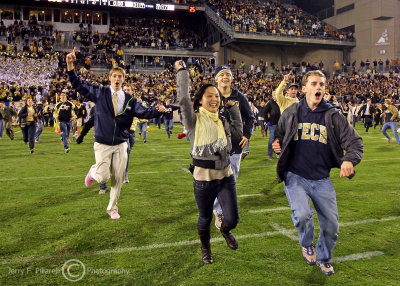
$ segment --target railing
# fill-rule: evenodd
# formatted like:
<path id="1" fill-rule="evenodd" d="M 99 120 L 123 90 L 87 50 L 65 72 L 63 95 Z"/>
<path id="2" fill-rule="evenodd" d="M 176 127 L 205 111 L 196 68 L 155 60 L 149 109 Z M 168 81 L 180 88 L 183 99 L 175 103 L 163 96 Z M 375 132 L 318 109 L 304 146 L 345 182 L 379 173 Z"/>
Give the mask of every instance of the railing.
<path id="1" fill-rule="evenodd" d="M 216 14 L 211 8 L 206 5 L 205 8 L 206 15 L 217 25 L 231 38 L 235 37 L 234 36 L 235 31 L 234 30 L 227 22 Z"/>
<path id="2" fill-rule="evenodd" d="M 247 35 L 255 35 L 253 34 L 260 35 L 271 36 L 278 37 L 293 38 L 297 38 L 301 39 L 302 38 L 320 40 L 330 40 L 344 42 L 353 42 L 357 41 L 353 38 L 351 39 L 344 39 L 329 37 L 324 37 L 323 35 L 319 36 L 301 35 L 301 36 L 285 34 L 264 32 L 254 32 L 244 31 L 246 32 L 235 31 L 235 33 Z"/>

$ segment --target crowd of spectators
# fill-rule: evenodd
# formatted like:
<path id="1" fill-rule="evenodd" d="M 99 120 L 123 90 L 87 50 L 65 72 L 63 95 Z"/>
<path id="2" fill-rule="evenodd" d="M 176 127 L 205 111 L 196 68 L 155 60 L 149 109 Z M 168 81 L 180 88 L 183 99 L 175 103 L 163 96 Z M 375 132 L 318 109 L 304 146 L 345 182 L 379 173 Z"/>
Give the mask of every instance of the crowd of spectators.
<path id="1" fill-rule="evenodd" d="M 57 32 L 53 30 L 53 26 L 46 22 L 38 23 L 35 17 L 33 17 L 26 23 L 23 21 L 14 21 L 14 23 L 8 26 L 5 26 L 3 21 L 0 22 L 0 39 L 3 43 L 2 50 L 11 49 L 16 52 L 20 50 L 38 54 L 39 58 L 43 56 L 47 53 L 51 53 L 55 44 Z"/>
<path id="2" fill-rule="evenodd" d="M 291 5 L 283 5 L 273 1 L 249 0 L 251 1 L 237 0 L 208 0 L 208 5 L 223 19 L 234 28 L 235 32 L 252 33 L 265 33 L 274 35 L 302 37 L 328 38 L 338 40 L 353 40 L 353 33 L 350 31 L 342 31 L 336 30 L 331 26 L 318 19 L 317 17 L 307 13 L 298 7 Z"/>
<path id="3" fill-rule="evenodd" d="M 171 49 L 203 49 L 207 47 L 206 42 L 202 40 L 200 36 L 192 30 L 188 29 L 180 21 L 169 19 L 151 19 L 141 18 L 139 19 L 124 19 L 124 24 L 115 25 L 110 28 L 107 34 L 100 34 L 97 32 L 93 32 L 89 29 L 82 29 L 74 32 L 73 37 L 73 43 L 81 43 L 81 48 L 79 49 L 87 55 L 91 55 L 92 59 L 97 62 L 106 63 L 111 63 L 111 59 L 114 58 L 121 65 L 123 49 L 136 48 Z M 127 24 L 126 20 L 130 21 Z"/>
<path id="4" fill-rule="evenodd" d="M 19 57 L 12 57 L 0 56 L 0 65 L 6 68 L 0 76 L 0 100 L 9 100 L 18 101 L 25 95 L 33 95 L 37 98 L 44 98 L 48 103 L 55 102 L 55 96 L 62 91 L 67 93 L 72 99 L 78 96 L 69 87 L 65 69 L 64 54 L 59 54 L 57 60 L 56 56 L 46 59 Z M 358 102 L 369 97 L 375 102 L 379 102 L 384 98 L 390 96 L 398 99 L 400 92 L 400 75 L 395 73 L 373 74 L 354 72 L 355 73 L 338 73 L 328 77 L 327 92 L 334 95 L 341 100 Z M 163 73 L 143 74 L 131 72 L 127 74 L 126 82 L 132 85 L 133 93 L 149 103 L 155 100 L 175 99 L 175 73 L 167 65 Z M 235 74 L 234 86 L 246 94 L 251 102 L 268 101 L 273 91 L 279 84 L 284 74 L 294 70 L 285 68 L 273 71 L 269 66 L 268 72 L 260 72 L 248 70 L 243 71 L 239 68 L 233 69 Z M 215 63 L 213 59 L 193 59 L 187 61 L 192 81 L 192 90 L 197 90 L 202 83 L 213 80 L 213 75 L 215 68 Z M 96 84 L 108 85 L 108 75 L 96 76 L 82 66 L 80 70 L 82 77 Z M 307 70 L 319 68 L 323 63 L 307 64 Z M 302 72 L 295 72 L 296 82 L 301 83 Z M 265 62 L 260 61 L 265 67 Z"/>
<path id="5" fill-rule="evenodd" d="M 43 104 L 46 115 L 45 126 L 51 126 L 54 122 L 53 113 L 58 97 L 62 92 L 68 95 L 69 100 L 85 102 L 71 87 L 65 69 L 65 52 L 49 59 L 0 57 L 0 64 L 10 71 L 7 76 L 1 74 L 0 81 L 0 101 L 10 101 L 10 106 L 17 111 L 23 107 L 22 100 L 27 96 L 34 98 L 36 104 Z M 400 75 L 395 73 L 370 75 L 366 73 L 336 74 L 328 79 L 326 93 L 333 95 L 331 102 L 346 111 L 350 105 L 359 108 L 370 98 L 373 104 L 382 104 L 385 98 L 389 98 L 400 107 Z M 143 74 L 139 73 L 128 73 L 125 82 L 131 86 L 133 95 L 139 98 L 149 106 L 164 102 L 169 99 L 176 104 L 176 79 L 172 66 L 167 66 L 162 73 Z M 271 99 L 272 93 L 280 83 L 284 75 L 289 70 L 284 70 L 259 74 L 255 72 L 236 70 L 233 85 L 245 94 L 254 109 L 260 108 Z M 215 63 L 210 59 L 188 59 L 187 64 L 192 82 L 191 91 L 198 90 L 201 84 L 214 81 Z M 96 76 L 82 66 L 77 68 L 81 78 L 94 84 L 109 85 L 108 74 Z M 302 72 L 295 75 L 295 82 L 301 83 Z M 90 109 L 94 105 L 89 103 L 83 103 Z M 310 70 L 318 65 L 309 65 Z"/>
<path id="6" fill-rule="evenodd" d="M 16 101 L 20 100 L 25 96 L 29 94 L 30 96 L 39 100 L 42 95 L 47 93 L 53 81 L 57 71 L 59 62 L 56 55 L 41 58 L 25 56 L 10 56 L 6 54 L 0 54 L 0 61 L 1 70 L 0 77 L 0 100 L 11 100 Z"/>

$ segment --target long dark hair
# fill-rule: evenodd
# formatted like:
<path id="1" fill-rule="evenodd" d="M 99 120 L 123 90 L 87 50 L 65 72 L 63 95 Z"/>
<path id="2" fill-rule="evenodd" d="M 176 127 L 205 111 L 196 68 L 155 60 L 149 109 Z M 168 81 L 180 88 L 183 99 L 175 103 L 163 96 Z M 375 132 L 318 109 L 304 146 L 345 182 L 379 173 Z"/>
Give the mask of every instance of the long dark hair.
<path id="1" fill-rule="evenodd" d="M 220 92 L 217 87 L 210 83 L 209 83 L 202 85 L 197 92 L 194 97 L 193 102 L 193 107 L 196 113 L 197 112 L 198 112 L 200 105 L 201 107 L 200 101 L 202 98 L 205 92 L 205 91 L 208 87 L 212 87 L 216 88 L 221 99 L 222 99 L 222 96 Z"/>

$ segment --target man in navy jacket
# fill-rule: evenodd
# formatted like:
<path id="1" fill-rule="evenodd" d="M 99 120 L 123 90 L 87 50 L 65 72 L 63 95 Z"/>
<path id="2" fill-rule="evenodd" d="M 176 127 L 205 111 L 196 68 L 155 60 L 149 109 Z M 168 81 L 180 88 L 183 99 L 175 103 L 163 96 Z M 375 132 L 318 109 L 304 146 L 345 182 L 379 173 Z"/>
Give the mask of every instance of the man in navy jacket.
<path id="1" fill-rule="evenodd" d="M 149 119 L 157 117 L 160 113 L 166 111 L 160 105 L 157 109 L 145 107 L 131 95 L 123 91 L 122 86 L 125 80 L 125 73 L 124 69 L 117 67 L 111 68 L 109 75 L 109 79 L 112 84 L 108 87 L 90 84 L 80 79 L 74 70 L 74 62 L 76 59 L 76 47 L 74 50 L 66 56 L 67 69 L 69 78 L 73 88 L 83 96 L 91 101 L 96 103 L 96 108 L 94 121 L 95 128 L 95 140 L 94 147 L 96 163 L 90 169 L 85 179 L 85 184 L 87 187 L 91 186 L 94 180 L 101 184 L 105 183 L 110 177 L 111 170 L 111 183 L 110 200 L 107 208 L 107 212 L 112 219 L 119 219 L 117 203 L 123 182 L 124 172 L 126 167 L 128 142 L 129 138 L 129 131 L 134 117 Z"/>

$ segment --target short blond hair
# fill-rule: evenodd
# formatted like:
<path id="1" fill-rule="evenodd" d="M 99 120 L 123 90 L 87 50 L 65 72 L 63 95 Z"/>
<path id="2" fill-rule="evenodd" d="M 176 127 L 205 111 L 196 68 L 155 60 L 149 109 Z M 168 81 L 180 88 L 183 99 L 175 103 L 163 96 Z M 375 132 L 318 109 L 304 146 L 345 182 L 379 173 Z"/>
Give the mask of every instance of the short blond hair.
<path id="1" fill-rule="evenodd" d="M 322 71 L 318 70 L 312 70 L 314 71 L 310 71 L 305 74 L 302 79 L 302 86 L 306 86 L 308 79 L 311 76 L 319 76 L 325 78 L 325 83 L 326 81 L 326 77 Z"/>
<path id="2" fill-rule="evenodd" d="M 124 78 L 126 77 L 126 74 L 124 69 L 120 67 L 114 67 L 110 70 L 109 75 L 110 77 L 114 72 L 118 72 L 123 74 Z"/>

